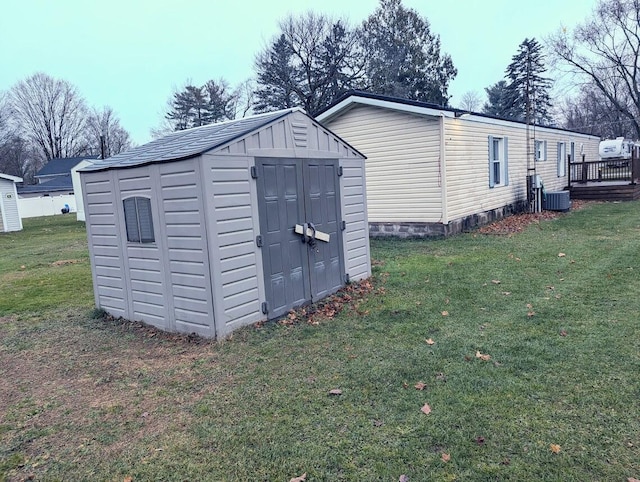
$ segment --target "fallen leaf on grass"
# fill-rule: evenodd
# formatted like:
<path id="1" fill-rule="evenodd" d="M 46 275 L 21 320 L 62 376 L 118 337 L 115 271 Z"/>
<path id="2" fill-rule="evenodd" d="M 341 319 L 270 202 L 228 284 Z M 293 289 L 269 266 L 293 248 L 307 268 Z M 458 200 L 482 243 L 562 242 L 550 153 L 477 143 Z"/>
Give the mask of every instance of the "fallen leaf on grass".
<path id="1" fill-rule="evenodd" d="M 333 395 L 337 396 L 342 394 L 342 390 L 338 389 L 333 389 L 329 391 L 329 395 Z"/>
<path id="2" fill-rule="evenodd" d="M 628 477 L 630 478 L 627 478 L 627 482 L 640 482 L 640 480 L 632 477 Z"/>
<path id="3" fill-rule="evenodd" d="M 430 406 L 429 405 L 425 403 L 425 404 L 421 409 L 421 413 L 422 411 L 425 415 L 429 415 L 430 414 L 432 410 Z"/>
<path id="4" fill-rule="evenodd" d="M 528 317 L 532 317 L 535 315 L 535 311 L 533 311 L 533 307 L 532 304 L 528 303 L 526 306 L 528 309 L 529 310 L 527 314 Z"/>
<path id="5" fill-rule="evenodd" d="M 449 314 L 449 312 L 447 311 L 442 311 L 442 316 L 448 316 Z"/>
<path id="6" fill-rule="evenodd" d="M 425 389 L 426 388 L 426 384 L 421 381 L 419 381 L 415 386 L 416 389 L 421 391 Z"/>
<path id="7" fill-rule="evenodd" d="M 429 345 L 434 345 L 435 343 L 435 341 L 430 338 L 428 339 L 426 339 L 425 342 Z"/>
<path id="8" fill-rule="evenodd" d="M 559 332 L 560 336 L 564 336 L 563 337 L 567 336 L 567 332 L 564 330 L 562 330 Z"/>
<path id="9" fill-rule="evenodd" d="M 404 474 L 402 474 L 399 478 L 399 482 L 409 482 L 409 478 Z"/>
<path id="10" fill-rule="evenodd" d="M 492 283 L 495 284 L 499 284 L 502 283 L 498 280 L 492 280 Z"/>
<path id="11" fill-rule="evenodd" d="M 442 453 L 441 457 L 442 461 L 446 463 L 446 462 L 450 461 L 451 457 L 450 455 L 446 453 Z"/>
<path id="12" fill-rule="evenodd" d="M 475 441 L 479 445 L 484 445 L 485 441 L 485 438 L 482 436 L 478 436 Z"/>
<path id="13" fill-rule="evenodd" d="M 560 453 L 561 449 L 561 446 L 557 444 L 550 444 L 550 448 L 551 452 L 556 454 Z"/>
<path id="14" fill-rule="evenodd" d="M 478 358 L 484 361 L 486 361 L 490 360 L 491 356 L 487 354 L 482 354 L 478 349 L 476 352 L 476 358 Z"/>
<path id="15" fill-rule="evenodd" d="M 306 473 L 305 473 L 301 475 L 301 476 L 290 479 L 290 482 L 302 482 L 306 481 Z"/>
<path id="16" fill-rule="evenodd" d="M 501 293 L 504 294 L 502 295 L 508 296 L 512 293 L 511 292 L 505 291 Z"/>
<path id="17" fill-rule="evenodd" d="M 567 255 L 564 253 L 560 252 L 558 255 L 558 257 L 564 257 Z"/>
<path id="18" fill-rule="evenodd" d="M 130 476 L 128 476 L 123 479 L 123 482 L 132 482 L 133 480 L 134 479 Z"/>

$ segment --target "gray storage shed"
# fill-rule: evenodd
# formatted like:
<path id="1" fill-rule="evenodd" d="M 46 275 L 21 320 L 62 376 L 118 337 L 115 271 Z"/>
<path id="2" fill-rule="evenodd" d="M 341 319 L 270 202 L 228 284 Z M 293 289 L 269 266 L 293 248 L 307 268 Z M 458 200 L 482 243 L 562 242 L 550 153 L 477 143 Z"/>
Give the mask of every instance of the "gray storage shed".
<path id="1" fill-rule="evenodd" d="M 176 132 L 80 170 L 96 305 L 112 315 L 142 321 L 162 329 L 221 338 L 241 326 L 281 316 L 293 308 L 320 299 L 340 289 L 347 281 L 364 279 L 371 274 L 366 207 L 364 156 L 299 109 L 295 108 Z"/>

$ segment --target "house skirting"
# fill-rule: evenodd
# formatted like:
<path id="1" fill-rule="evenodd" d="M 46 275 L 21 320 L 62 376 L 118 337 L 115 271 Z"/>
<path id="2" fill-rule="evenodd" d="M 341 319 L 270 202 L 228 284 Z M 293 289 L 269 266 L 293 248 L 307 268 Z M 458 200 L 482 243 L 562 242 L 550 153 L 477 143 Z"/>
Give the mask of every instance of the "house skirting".
<path id="1" fill-rule="evenodd" d="M 465 217 L 454 220 L 446 224 L 440 223 L 418 222 L 369 222 L 369 233 L 370 237 L 392 237 L 407 238 L 440 237 L 448 236 L 469 231 L 511 215 L 526 211 L 527 207 L 527 201 L 518 201 L 518 202 L 495 209 L 473 214 Z"/>

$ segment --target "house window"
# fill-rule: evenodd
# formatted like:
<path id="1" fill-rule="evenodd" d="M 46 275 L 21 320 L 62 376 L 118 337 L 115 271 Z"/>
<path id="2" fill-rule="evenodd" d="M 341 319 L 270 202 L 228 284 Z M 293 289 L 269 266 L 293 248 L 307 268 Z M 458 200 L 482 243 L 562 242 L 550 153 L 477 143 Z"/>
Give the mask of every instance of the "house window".
<path id="1" fill-rule="evenodd" d="M 567 160 L 566 143 L 560 141 L 557 145 L 557 177 L 564 177 L 566 174 L 566 164 Z"/>
<path id="2" fill-rule="evenodd" d="M 575 142 L 571 142 L 570 145 L 570 161 L 573 162 L 577 162 L 575 156 Z"/>
<path id="3" fill-rule="evenodd" d="M 489 136 L 489 185 L 492 187 L 508 185 L 508 169 L 507 165 L 508 157 L 508 146 L 507 137 L 499 137 Z"/>
<path id="4" fill-rule="evenodd" d="M 547 159 L 547 141 L 537 140 L 535 142 L 535 157 L 536 161 L 546 161 Z"/>
<path id="5" fill-rule="evenodd" d="M 125 220 L 127 235 L 128 242 L 147 243 L 151 243 L 155 241 L 150 198 L 141 197 L 134 197 L 123 200 Z"/>

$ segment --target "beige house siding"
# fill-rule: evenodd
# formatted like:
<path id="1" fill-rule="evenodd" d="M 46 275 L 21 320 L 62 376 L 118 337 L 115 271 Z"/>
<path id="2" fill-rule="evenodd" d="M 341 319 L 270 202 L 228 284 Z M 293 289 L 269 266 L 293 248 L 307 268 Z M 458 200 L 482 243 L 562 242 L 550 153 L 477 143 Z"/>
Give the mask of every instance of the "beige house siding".
<path id="1" fill-rule="evenodd" d="M 527 156 L 526 141 L 526 126 L 518 124 L 498 123 L 490 119 L 465 119 L 447 118 L 445 124 L 446 168 L 446 185 L 448 216 L 449 221 L 509 205 L 526 199 Z M 570 154 L 570 144 L 574 141 L 576 156 L 578 156 L 582 145 L 587 159 L 596 160 L 599 140 L 595 137 L 557 130 L 537 127 L 531 130 L 531 165 L 542 178 L 546 192 L 563 190 L 568 184 L 568 167 L 562 177 L 558 177 L 557 144 L 561 142 L 566 143 L 566 153 Z M 506 138 L 508 146 L 508 185 L 489 187 L 489 136 Z M 533 142 L 534 135 L 537 140 L 546 141 L 547 146 L 546 161 L 534 161 Z"/>
<path id="2" fill-rule="evenodd" d="M 440 166 L 439 162 L 440 148 L 439 119 L 368 106 L 357 106 L 334 119 L 327 122 L 327 127 L 354 146 L 367 157 L 365 164 L 366 173 L 368 218 L 370 222 L 440 222 L 442 218 L 442 199 L 440 187 Z"/>

